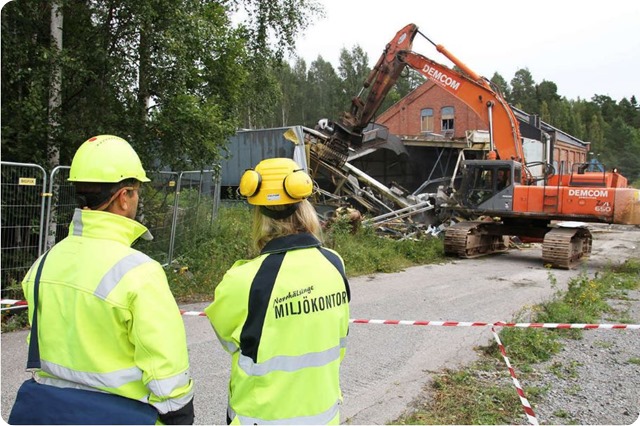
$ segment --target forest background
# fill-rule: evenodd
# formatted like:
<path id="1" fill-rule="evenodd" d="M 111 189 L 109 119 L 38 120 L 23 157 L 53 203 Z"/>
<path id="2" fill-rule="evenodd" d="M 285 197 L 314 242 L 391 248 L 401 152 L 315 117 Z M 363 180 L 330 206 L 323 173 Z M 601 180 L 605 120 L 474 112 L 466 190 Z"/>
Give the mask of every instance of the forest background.
<path id="1" fill-rule="evenodd" d="M 141 156 L 144 164 L 175 170 L 210 168 L 227 155 L 227 139 L 238 130 L 300 125 L 314 127 L 320 118 L 337 119 L 341 112 L 349 109 L 352 97 L 358 94 L 368 73 L 370 59 L 359 45 L 341 49 L 337 68 L 320 56 L 309 64 L 295 54 L 295 41 L 314 21 L 323 17 L 321 3 L 313 0 L 222 0 L 214 2 L 201 0 L 14 0 L 4 5 L 1 18 L 1 106 L 1 160 L 54 166 L 68 165 L 79 143 L 96 134 L 117 134 L 129 140 Z M 543 80 L 538 84 L 527 68 L 522 68 L 509 80 L 495 72 L 492 78 L 509 103 L 578 138 L 591 142 L 591 150 L 607 168 L 615 167 L 632 182 L 640 181 L 640 107 L 634 93 L 618 101 L 602 94 L 589 99 L 566 99 L 554 82 Z M 423 82 L 423 77 L 407 69 L 386 98 L 379 112 L 385 110 Z"/>

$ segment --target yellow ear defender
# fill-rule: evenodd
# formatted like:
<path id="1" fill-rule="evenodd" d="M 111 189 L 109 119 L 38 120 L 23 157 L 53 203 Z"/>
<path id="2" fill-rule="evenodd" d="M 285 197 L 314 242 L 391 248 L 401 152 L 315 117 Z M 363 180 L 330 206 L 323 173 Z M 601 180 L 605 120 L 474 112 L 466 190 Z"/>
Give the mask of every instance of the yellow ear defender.
<path id="1" fill-rule="evenodd" d="M 251 204 L 264 206 L 292 204 L 300 201 L 311 195 L 313 191 L 313 183 L 310 177 L 292 159 L 284 158 L 273 158 L 263 160 L 253 169 L 246 170 L 241 178 L 238 190 L 241 195 L 247 197 L 247 201 Z"/>
<path id="2" fill-rule="evenodd" d="M 302 169 L 298 169 L 284 177 L 283 186 L 285 191 L 288 196 L 294 199 L 304 199 L 311 195 L 313 188 L 313 184 L 309 176 Z"/>
<path id="3" fill-rule="evenodd" d="M 241 178 L 239 185 L 239 192 L 242 196 L 246 197 L 250 197 L 256 194 L 259 190 L 261 185 L 262 179 L 261 175 L 253 169 L 249 169 L 244 172 Z"/>

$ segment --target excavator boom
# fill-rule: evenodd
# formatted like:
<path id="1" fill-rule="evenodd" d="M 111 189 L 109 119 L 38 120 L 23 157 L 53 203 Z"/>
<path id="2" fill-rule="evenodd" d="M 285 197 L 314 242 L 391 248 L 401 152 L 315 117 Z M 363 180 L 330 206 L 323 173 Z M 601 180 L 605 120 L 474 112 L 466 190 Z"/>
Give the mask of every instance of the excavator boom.
<path id="1" fill-rule="evenodd" d="M 517 161 L 524 162 L 524 157 L 518 123 L 514 113 L 500 94 L 493 90 L 490 84 L 467 67 L 440 45 L 438 45 L 448 58 L 453 58 L 455 63 L 471 77 L 451 69 L 415 52 L 409 51 L 400 52 L 399 56 L 402 61 L 469 106 L 483 121 L 489 125 L 492 143 L 499 159 L 512 159 Z"/>
<path id="2" fill-rule="evenodd" d="M 413 41 L 418 30 L 416 25 L 408 24 L 398 32 L 385 48 L 381 56 L 363 84 L 363 89 L 359 95 L 352 100 L 352 107 L 349 115 L 343 115 L 343 124 L 349 127 L 353 132 L 361 132 L 370 122 L 388 93 L 398 79 L 405 66 L 398 56 L 399 52 L 411 49 Z M 366 100 L 362 100 L 360 96 L 368 88 Z"/>

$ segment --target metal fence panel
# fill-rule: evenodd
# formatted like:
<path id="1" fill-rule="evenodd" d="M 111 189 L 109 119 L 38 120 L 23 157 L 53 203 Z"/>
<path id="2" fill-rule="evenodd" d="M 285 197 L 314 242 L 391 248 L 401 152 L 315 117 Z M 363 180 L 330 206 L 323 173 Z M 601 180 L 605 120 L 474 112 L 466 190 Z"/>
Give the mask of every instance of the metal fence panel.
<path id="1" fill-rule="evenodd" d="M 1 162 L 0 166 L 1 172 L 0 192 L 1 204 L 1 245 L 0 249 L 2 290 L 2 297 L 13 297 L 21 293 L 20 282 L 32 264 L 43 251 L 42 237 L 44 226 L 45 197 L 46 193 L 47 178 L 45 170 L 40 165 L 20 163 Z"/>
<path id="2" fill-rule="evenodd" d="M 198 229 L 198 226 L 206 221 L 211 222 L 217 209 L 217 205 L 212 203 L 219 188 L 213 170 L 204 170 L 202 171 L 185 171 L 180 173 L 178 180 L 178 187 L 176 201 L 176 213 L 173 219 L 173 229 L 175 230 L 171 242 L 169 263 L 173 260 L 176 246 L 180 248 L 180 252 L 185 252 L 188 248 L 180 246 L 180 242 L 189 236 L 189 232 Z"/>
<path id="3" fill-rule="evenodd" d="M 75 188 L 72 183 L 68 181 L 70 168 L 69 166 L 58 166 L 53 169 L 50 175 L 49 192 L 51 195 L 47 206 L 46 225 L 44 236 L 46 249 L 50 249 L 56 243 L 68 236 L 70 222 L 73 217 L 73 213 L 77 205 L 75 198 Z"/>
<path id="4" fill-rule="evenodd" d="M 52 170 L 49 181 L 44 169 L 40 165 L 2 162 L 1 211 L 2 226 L 1 265 L 3 298 L 21 297 L 20 282 L 38 256 L 68 235 L 69 226 L 76 206 L 74 185 L 68 181 L 70 166 L 58 166 Z M 217 213 L 220 201 L 220 180 L 215 178 L 215 172 L 211 170 L 200 171 L 172 172 L 148 172 L 151 182 L 143 184 L 136 218 L 148 228 L 154 237 L 152 241 L 139 240 L 134 246 L 165 266 L 171 263 L 175 253 L 180 254 L 189 249 L 180 243 L 187 240 L 188 233 L 206 222 L 212 223 Z"/>
<path id="5" fill-rule="evenodd" d="M 173 232 L 173 223 L 176 210 L 176 203 L 178 179 L 179 173 L 166 171 L 167 172 L 148 172 L 147 174 L 151 181 L 143 184 L 138 211 L 137 219 L 146 226 L 154 237 L 152 241 L 141 240 L 136 244 L 136 248 L 144 252 L 165 266 L 170 262 L 170 248 Z"/>

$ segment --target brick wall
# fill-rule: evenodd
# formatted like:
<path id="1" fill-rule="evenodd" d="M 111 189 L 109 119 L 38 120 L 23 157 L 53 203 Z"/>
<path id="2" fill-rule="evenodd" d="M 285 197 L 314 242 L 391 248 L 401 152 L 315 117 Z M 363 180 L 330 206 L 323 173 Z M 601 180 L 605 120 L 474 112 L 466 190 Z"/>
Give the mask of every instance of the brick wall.
<path id="1" fill-rule="evenodd" d="M 488 130 L 488 128 L 468 106 L 454 96 L 429 81 L 427 81 L 376 118 L 375 122 L 384 125 L 389 128 L 390 133 L 401 135 L 421 135 L 421 109 L 426 108 L 432 108 L 434 116 L 434 133 L 442 134 L 441 121 L 442 123 L 441 111 L 442 107 L 454 107 L 454 138 L 465 138 L 465 130 Z"/>

